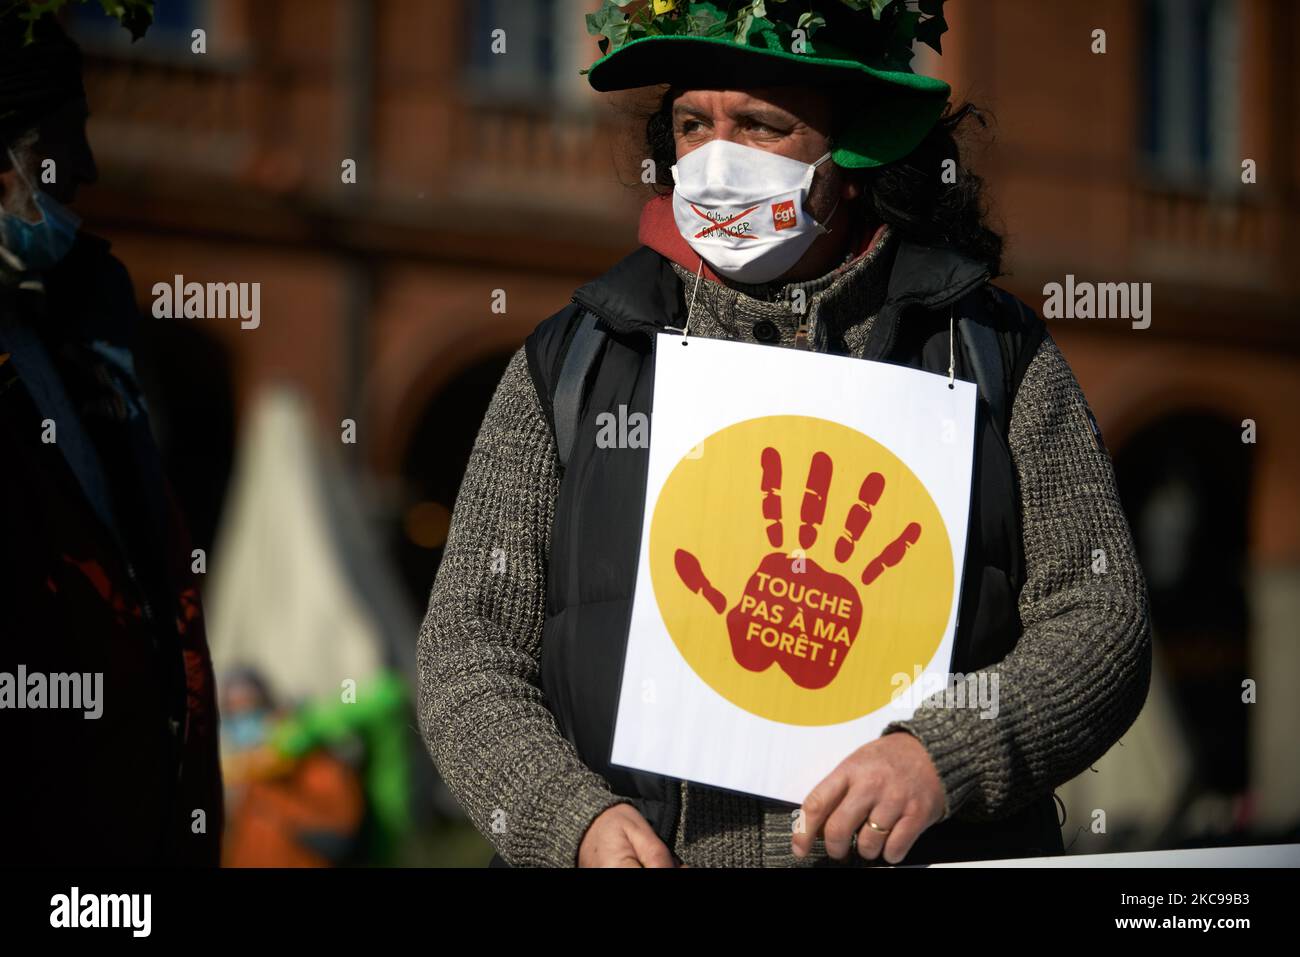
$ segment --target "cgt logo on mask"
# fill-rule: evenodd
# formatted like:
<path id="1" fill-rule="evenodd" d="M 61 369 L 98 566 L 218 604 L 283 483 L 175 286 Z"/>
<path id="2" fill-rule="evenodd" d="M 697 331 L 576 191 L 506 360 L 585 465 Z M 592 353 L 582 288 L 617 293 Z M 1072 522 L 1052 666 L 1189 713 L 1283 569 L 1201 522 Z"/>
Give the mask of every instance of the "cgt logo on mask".
<path id="1" fill-rule="evenodd" d="M 796 227 L 798 223 L 796 206 L 792 199 L 772 205 L 772 209 L 774 221 L 774 228 L 779 231 Z"/>

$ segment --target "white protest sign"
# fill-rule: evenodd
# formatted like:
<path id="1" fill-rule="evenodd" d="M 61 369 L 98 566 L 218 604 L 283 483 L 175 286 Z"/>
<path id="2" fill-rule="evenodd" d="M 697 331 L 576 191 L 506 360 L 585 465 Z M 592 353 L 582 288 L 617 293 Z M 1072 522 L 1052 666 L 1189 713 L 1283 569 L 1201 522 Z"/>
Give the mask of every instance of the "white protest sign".
<path id="1" fill-rule="evenodd" d="M 767 346 L 662 335 L 658 337 L 646 500 L 636 585 L 612 753 L 612 763 L 797 804 L 843 759 L 894 721 L 910 716 L 924 693 L 944 687 L 950 666 L 969 516 L 976 392 L 973 384 L 894 365 Z"/>

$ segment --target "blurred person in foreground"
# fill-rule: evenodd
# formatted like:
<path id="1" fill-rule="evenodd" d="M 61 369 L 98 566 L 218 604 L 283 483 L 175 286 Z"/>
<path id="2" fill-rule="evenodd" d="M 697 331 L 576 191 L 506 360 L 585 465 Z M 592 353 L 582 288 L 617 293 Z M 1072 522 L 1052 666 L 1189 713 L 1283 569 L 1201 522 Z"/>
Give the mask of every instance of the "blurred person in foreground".
<path id="1" fill-rule="evenodd" d="M 1149 685 L 1151 649 L 1145 585 L 1099 432 L 1070 368 L 1033 310 L 989 283 L 1000 271 L 1002 240 L 984 221 L 980 180 L 963 167 L 955 136 L 969 110 L 950 110 L 948 84 L 910 72 L 912 30 L 942 26 L 901 2 L 885 3 L 879 19 L 849 0 L 757 5 L 660 1 L 651 6 L 606 4 L 589 25 L 608 38 L 587 79 L 600 92 L 667 84 L 646 136 L 663 192 L 643 207 L 639 249 L 575 293 L 574 302 L 540 325 L 511 361 L 486 414 L 461 490 L 420 640 L 420 714 L 428 745 L 449 787 L 507 864 L 570 866 L 769 866 L 910 863 L 1060 854 L 1063 843 L 1052 790 L 1097 761 L 1137 718 Z M 650 415 L 655 334 L 688 326 L 691 335 L 893 363 L 979 383 L 971 520 L 951 671 L 968 676 L 991 671 L 1001 683 L 998 713 L 991 719 L 973 708 L 924 707 L 848 755 L 804 799 L 801 818 L 786 804 L 614 766 L 609 761 L 629 611 L 636 578 L 648 449 L 600 447 L 598 416 Z M 1105 575 L 1091 567 L 1098 548 L 1108 557 Z"/>
<path id="2" fill-rule="evenodd" d="M 79 51 L 49 17 L 38 22 L 32 43 L 23 38 L 27 26 L 7 9 L 0 21 L 0 752 L 6 783 L 0 793 L 6 860 L 9 864 L 216 865 L 223 819 L 213 678 L 189 542 L 162 470 L 133 363 L 132 343 L 138 316 L 131 280 L 104 240 L 83 233 L 69 206 L 79 186 L 96 181 L 96 166 L 84 132 L 87 115 Z"/>

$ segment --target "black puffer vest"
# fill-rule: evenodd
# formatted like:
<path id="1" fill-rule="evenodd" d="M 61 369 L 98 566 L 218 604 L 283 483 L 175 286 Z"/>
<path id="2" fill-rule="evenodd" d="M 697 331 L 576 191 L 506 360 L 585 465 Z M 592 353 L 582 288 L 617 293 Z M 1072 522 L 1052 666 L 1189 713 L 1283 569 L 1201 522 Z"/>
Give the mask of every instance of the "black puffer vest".
<path id="1" fill-rule="evenodd" d="M 549 420 L 555 424 L 554 396 L 568 348 L 583 313 L 593 313 L 605 335 L 585 388 L 574 445 L 559 491 L 550 550 L 541 673 L 543 691 L 561 729 L 587 765 L 606 778 L 615 792 L 629 797 L 671 848 L 679 816 L 679 781 L 609 764 L 622 666 L 636 575 L 649 449 L 604 449 L 597 446 L 597 415 L 625 408 L 628 415 L 651 412 L 655 334 L 667 327 L 682 327 L 685 309 L 681 281 L 663 256 L 643 246 L 600 278 L 578 289 L 570 305 L 541 324 L 525 343 L 529 368 Z M 1016 644 L 1021 628 L 1016 599 L 1025 578 L 1015 473 L 1006 438 L 1009 414 L 1019 382 L 1045 331 L 1032 311 L 989 283 L 986 268 L 949 250 L 902 244 L 896 254 L 885 303 L 875 322 L 861 357 L 947 374 L 950 360 L 949 313 L 991 329 L 1000 351 L 1001 394 L 978 402 L 972 507 L 952 671 L 967 673 L 999 662 Z M 1012 817 L 985 823 L 950 820 L 929 829 L 914 847 L 906 863 L 1029 856 L 1062 851 L 1054 800 L 1046 796 Z M 958 342 L 954 374 L 966 381 L 977 381 L 971 355 Z"/>

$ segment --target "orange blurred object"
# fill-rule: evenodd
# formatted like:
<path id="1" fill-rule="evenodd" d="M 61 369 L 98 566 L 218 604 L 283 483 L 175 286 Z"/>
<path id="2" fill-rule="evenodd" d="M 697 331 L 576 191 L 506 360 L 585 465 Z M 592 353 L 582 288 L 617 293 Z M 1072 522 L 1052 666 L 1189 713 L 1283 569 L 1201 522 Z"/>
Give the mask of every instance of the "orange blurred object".
<path id="1" fill-rule="evenodd" d="M 338 865 L 341 857 L 354 845 L 361 828 L 365 807 L 361 781 L 350 766 L 326 752 L 313 752 L 286 769 L 282 776 L 250 782 L 230 805 L 222 865 L 230 867 L 328 867 Z"/>

